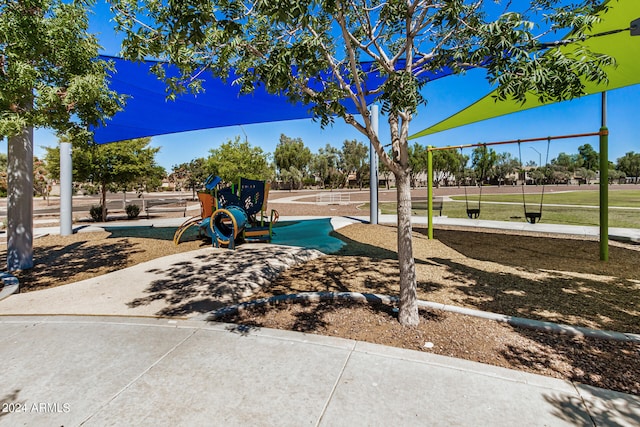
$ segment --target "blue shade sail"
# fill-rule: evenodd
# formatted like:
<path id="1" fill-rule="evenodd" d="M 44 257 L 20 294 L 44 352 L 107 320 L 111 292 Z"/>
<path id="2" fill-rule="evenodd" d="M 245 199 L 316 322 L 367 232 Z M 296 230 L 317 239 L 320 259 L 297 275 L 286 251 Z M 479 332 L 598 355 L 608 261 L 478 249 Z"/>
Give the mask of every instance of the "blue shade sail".
<path id="1" fill-rule="evenodd" d="M 118 113 L 103 126 L 94 128 L 94 142 L 101 144 L 142 137 L 154 136 L 189 131 L 248 124 L 264 123 L 309 118 L 313 117 L 307 105 L 290 102 L 286 96 L 282 95 L 269 94 L 264 87 L 257 87 L 251 95 L 241 95 L 239 85 L 231 85 L 232 78 L 225 82 L 209 73 L 203 73 L 200 77 L 203 81 L 203 92 L 196 94 L 180 94 L 175 101 L 167 100 L 166 84 L 149 71 L 157 63 L 152 61 L 142 63 L 134 62 L 115 57 L 101 56 L 101 59 L 114 62 L 115 70 L 111 75 L 110 88 L 129 97 L 124 110 Z M 362 63 L 363 69 L 367 75 L 367 86 L 369 90 L 379 87 L 384 80 L 374 68 L 374 63 Z M 453 70 L 446 68 L 421 73 L 420 78 L 427 81 L 450 75 Z M 344 104 L 350 114 L 359 113 L 351 101 L 345 100 Z M 167 65 L 167 75 L 177 71 L 172 67 Z M 369 96 L 366 101 L 373 102 L 375 96 Z M 399 62 L 398 67 L 405 66 Z"/>

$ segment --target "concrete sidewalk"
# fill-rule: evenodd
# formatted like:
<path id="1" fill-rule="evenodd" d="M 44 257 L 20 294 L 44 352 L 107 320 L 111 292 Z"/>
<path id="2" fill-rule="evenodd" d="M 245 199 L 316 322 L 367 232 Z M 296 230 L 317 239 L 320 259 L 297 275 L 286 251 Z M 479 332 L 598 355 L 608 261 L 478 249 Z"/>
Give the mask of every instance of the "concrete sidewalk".
<path id="1" fill-rule="evenodd" d="M 640 424 L 640 397 L 587 387 L 549 378 L 457 359 L 335 338 L 266 329 L 242 329 L 235 325 L 178 320 L 113 317 L 0 317 L 0 359 L 2 363 L 0 426 L 30 425 L 101 426 L 106 425 L 169 426 L 228 425 L 300 426 L 305 425 L 350 426 L 356 425 L 485 426 L 607 426 L 614 425 L 631 426 Z"/>

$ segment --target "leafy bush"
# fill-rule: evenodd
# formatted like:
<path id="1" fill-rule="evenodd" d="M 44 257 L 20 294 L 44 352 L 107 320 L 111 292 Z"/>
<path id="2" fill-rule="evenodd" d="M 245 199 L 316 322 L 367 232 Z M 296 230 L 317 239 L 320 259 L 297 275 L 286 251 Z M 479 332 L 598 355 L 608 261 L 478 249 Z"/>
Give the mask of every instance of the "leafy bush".
<path id="1" fill-rule="evenodd" d="M 102 207 L 101 205 L 95 206 L 95 205 L 90 208 L 90 215 L 94 222 L 101 222 L 102 220 Z"/>
<path id="2" fill-rule="evenodd" d="M 140 212 L 140 208 L 138 205 L 132 204 L 127 204 L 125 208 L 127 216 L 128 219 L 132 219 L 137 218 Z"/>
<path id="3" fill-rule="evenodd" d="M 84 184 L 81 186 L 83 195 L 94 195 L 98 194 L 98 187 L 95 186 L 91 184 Z"/>
<path id="4" fill-rule="evenodd" d="M 317 183 L 315 177 L 308 177 L 303 179 L 303 185 L 306 187 L 313 187 L 317 185 Z"/>

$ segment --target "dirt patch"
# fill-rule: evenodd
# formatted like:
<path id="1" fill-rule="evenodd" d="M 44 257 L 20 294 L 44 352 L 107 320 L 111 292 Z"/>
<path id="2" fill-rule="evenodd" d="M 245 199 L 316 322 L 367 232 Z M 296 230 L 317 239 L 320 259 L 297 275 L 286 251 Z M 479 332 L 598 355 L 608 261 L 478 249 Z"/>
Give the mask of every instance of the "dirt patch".
<path id="1" fill-rule="evenodd" d="M 455 357 L 577 382 L 594 386 L 640 395 L 640 370 L 638 364 L 640 357 L 640 345 L 581 337 L 563 336 L 516 328 L 492 321 L 446 312 L 430 310 L 420 310 L 421 323 L 416 327 L 403 327 L 398 323 L 396 312 L 390 306 L 352 302 L 323 302 L 318 303 L 283 303 L 275 306 L 243 311 L 239 314 L 222 317 L 221 321 L 240 324 L 245 328 L 264 327 L 339 337 Z"/>
<path id="2" fill-rule="evenodd" d="M 436 230 L 436 240 L 428 240 L 421 229 L 417 229 L 414 238 L 414 255 L 416 262 L 418 295 L 420 299 L 539 320 L 566 323 L 572 325 L 634 333 L 639 333 L 640 268 L 636 265 L 640 252 L 634 246 L 610 247 L 610 261 L 604 264 L 598 260 L 598 242 L 544 236 L 536 237 L 496 233 L 446 230 Z M 348 243 L 338 254 L 324 257 L 285 272 L 257 297 L 308 291 L 327 292 L 365 292 L 393 295 L 399 295 L 399 278 L 395 227 L 356 224 L 339 230 L 335 235 Z"/>
<path id="3" fill-rule="evenodd" d="M 138 231 L 134 228 L 120 229 L 109 232 L 78 233 L 69 236 L 49 235 L 34 240 L 34 267 L 29 270 L 16 272 L 15 276 L 20 280 L 21 292 L 27 292 L 54 287 L 94 277 L 164 256 L 194 250 L 209 245 L 205 242 L 193 239 L 177 246 L 173 244 L 172 238 L 176 228 L 167 229 L 147 227 L 141 227 Z M 0 263 L 6 266 L 6 246 L 0 253 Z"/>

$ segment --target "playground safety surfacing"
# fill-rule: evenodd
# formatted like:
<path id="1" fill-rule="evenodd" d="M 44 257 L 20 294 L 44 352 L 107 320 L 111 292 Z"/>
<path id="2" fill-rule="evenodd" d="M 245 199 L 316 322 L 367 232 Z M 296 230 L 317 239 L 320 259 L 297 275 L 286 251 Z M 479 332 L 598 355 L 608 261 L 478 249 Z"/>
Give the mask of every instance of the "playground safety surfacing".
<path id="1" fill-rule="evenodd" d="M 281 221 L 274 225 L 272 243 L 281 245 L 301 247 L 318 250 L 326 254 L 334 253 L 341 249 L 346 243 L 330 234 L 334 231 L 330 218 L 321 218 L 319 219 Z"/>
<path id="2" fill-rule="evenodd" d="M 318 250 L 326 254 L 334 253 L 341 249 L 346 243 L 331 235 L 334 230 L 331 218 L 315 218 L 313 219 L 296 219 L 280 221 L 273 226 L 273 233 L 272 244 L 299 247 Z M 175 232 L 175 227 L 161 227 L 144 225 L 138 226 L 132 225 L 114 226 L 104 227 L 104 231 L 110 232 L 112 237 L 131 237 L 152 238 L 166 240 L 172 240 Z M 193 227 L 184 234 L 182 241 L 198 239 L 197 229 Z"/>

